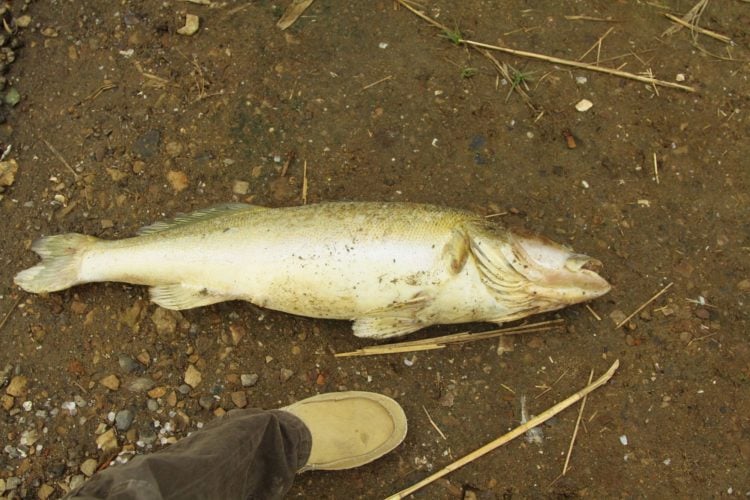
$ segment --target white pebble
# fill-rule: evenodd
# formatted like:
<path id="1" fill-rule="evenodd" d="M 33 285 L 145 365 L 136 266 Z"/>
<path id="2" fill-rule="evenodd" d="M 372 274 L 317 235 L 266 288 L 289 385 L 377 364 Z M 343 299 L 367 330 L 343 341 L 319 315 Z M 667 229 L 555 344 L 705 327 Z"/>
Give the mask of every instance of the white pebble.
<path id="1" fill-rule="evenodd" d="M 678 73 L 675 78 L 676 81 L 678 82 L 682 82 L 686 80 L 686 78 L 684 74 L 680 73 Z"/>
<path id="2" fill-rule="evenodd" d="M 587 77 L 583 76 L 577 76 L 575 79 L 577 84 L 582 85 L 586 83 L 587 83 Z"/>
<path id="3" fill-rule="evenodd" d="M 590 101 L 586 99 L 582 99 L 582 100 L 578 102 L 575 106 L 576 109 L 580 112 L 585 112 L 592 108 L 594 104 Z"/>
<path id="4" fill-rule="evenodd" d="M 671 464 L 671 458 L 668 458 L 663 461 L 663 464 L 667 466 Z"/>
<path id="5" fill-rule="evenodd" d="M 582 180 L 581 183 L 582 186 L 587 189 L 591 186 L 589 184 L 586 180 Z"/>
<path id="6" fill-rule="evenodd" d="M 380 42 L 378 46 L 382 49 L 386 49 L 388 47 L 388 43 L 386 42 Z"/>
<path id="7" fill-rule="evenodd" d="M 33 405 L 32 401 L 24 401 L 22 405 L 23 409 L 28 412 L 29 410 L 30 412 L 33 407 Z"/>
<path id="8" fill-rule="evenodd" d="M 628 440 L 627 436 L 623 434 L 619 438 L 620 441 L 623 446 L 627 446 L 628 444 Z"/>

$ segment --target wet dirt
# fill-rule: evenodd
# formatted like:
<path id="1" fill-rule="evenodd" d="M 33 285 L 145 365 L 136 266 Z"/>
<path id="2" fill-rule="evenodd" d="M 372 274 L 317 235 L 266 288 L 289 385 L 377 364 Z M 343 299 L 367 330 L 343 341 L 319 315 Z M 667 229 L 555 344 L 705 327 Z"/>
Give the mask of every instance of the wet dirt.
<path id="1" fill-rule="evenodd" d="M 79 467 L 88 459 L 104 464 L 117 452 L 156 450 L 236 406 L 276 407 L 321 392 L 347 389 L 378 391 L 398 399 L 409 418 L 409 434 L 400 448 L 372 464 L 347 472 L 301 474 L 289 496 L 316 498 L 381 498 L 413 483 L 516 426 L 520 420 L 520 395 L 527 395 L 529 412 L 536 415 L 585 385 L 591 369 L 600 374 L 617 358 L 621 365 L 613 380 L 588 398 L 567 474 L 560 477 L 578 412 L 576 405 L 544 425 L 541 445 L 518 439 L 416 493 L 418 498 L 609 497 L 715 497 L 750 493 L 750 348 L 747 341 L 750 282 L 749 166 L 750 12 L 742 1 L 710 2 L 699 25 L 731 37 L 731 46 L 699 34 L 695 48 L 687 30 L 660 37 L 672 23 L 663 14 L 684 14 L 694 2 L 426 2 L 426 13 L 469 39 L 575 60 L 613 29 L 584 60 L 691 86 L 694 93 L 495 52 L 494 58 L 511 66 L 511 82 L 498 76 L 490 59 L 465 45 L 455 45 L 438 30 L 390 0 L 358 3 L 319 0 L 286 32 L 274 26 L 286 5 L 272 2 L 214 2 L 210 7 L 183 2 L 38 1 L 27 6 L 31 24 L 17 33 L 24 45 L 6 76 L 22 97 L 0 129 L 0 139 L 19 165 L 13 183 L 2 192 L 0 295 L 0 369 L 6 367 L 0 412 L 0 496 L 57 497 L 84 477 Z M 146 288 L 113 283 L 87 285 L 42 297 L 26 294 L 13 285 L 13 275 L 37 261 L 29 246 L 39 236 L 71 231 L 118 239 L 166 216 L 233 200 L 278 207 L 302 203 L 304 177 L 308 202 L 343 200 L 415 201 L 467 208 L 542 233 L 601 260 L 614 290 L 595 302 L 534 319 L 565 319 L 564 330 L 515 337 L 513 342 L 483 341 L 434 351 L 361 358 L 333 357 L 371 343 L 352 336 L 349 323 L 301 318 L 236 302 L 170 314 L 149 303 Z M 114 452 L 97 449 L 96 440 L 124 410 Z M 674 285 L 618 330 L 614 325 L 670 283 Z M 187 13 L 200 16 L 200 30 L 190 37 L 178 34 Z M 423 338 L 466 328 L 432 327 L 409 338 Z M 529 104 L 510 88 L 528 85 Z M 586 113 L 574 108 L 584 98 L 594 103 Z"/>

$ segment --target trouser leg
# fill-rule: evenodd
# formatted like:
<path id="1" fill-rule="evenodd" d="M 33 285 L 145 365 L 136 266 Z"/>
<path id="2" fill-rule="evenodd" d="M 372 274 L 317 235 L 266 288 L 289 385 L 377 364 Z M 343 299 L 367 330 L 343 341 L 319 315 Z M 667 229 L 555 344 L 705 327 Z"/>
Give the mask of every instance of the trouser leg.
<path id="1" fill-rule="evenodd" d="M 297 470 L 307 462 L 311 447 L 310 431 L 297 417 L 284 411 L 236 410 L 211 422 L 202 429 L 158 452 L 136 457 L 126 464 L 114 466 L 94 475 L 89 481 L 71 493 L 71 498 L 166 499 L 214 498 L 229 499 L 265 499 L 282 497 L 290 488 Z"/>

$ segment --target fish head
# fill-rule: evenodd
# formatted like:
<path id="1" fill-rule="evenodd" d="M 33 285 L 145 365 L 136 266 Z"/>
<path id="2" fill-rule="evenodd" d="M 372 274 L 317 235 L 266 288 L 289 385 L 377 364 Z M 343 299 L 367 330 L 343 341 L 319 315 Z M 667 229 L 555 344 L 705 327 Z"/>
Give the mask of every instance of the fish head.
<path id="1" fill-rule="evenodd" d="M 536 297 L 541 307 L 540 311 L 557 309 L 569 305 L 594 299 L 609 292 L 612 286 L 597 273 L 603 266 L 599 260 L 576 252 L 543 236 L 522 230 L 515 229 L 510 232 L 509 244 L 505 248 L 505 255 L 513 269 L 527 279 L 526 291 Z"/>

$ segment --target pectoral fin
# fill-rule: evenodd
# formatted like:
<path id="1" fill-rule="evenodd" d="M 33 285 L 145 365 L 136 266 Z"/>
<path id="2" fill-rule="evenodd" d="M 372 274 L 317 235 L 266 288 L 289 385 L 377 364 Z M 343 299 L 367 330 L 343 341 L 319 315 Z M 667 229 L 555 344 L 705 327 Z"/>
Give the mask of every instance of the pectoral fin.
<path id="1" fill-rule="evenodd" d="M 430 302 L 428 297 L 419 294 L 408 301 L 394 304 L 387 307 L 371 311 L 365 316 L 354 321 L 353 330 L 356 337 L 382 339 L 401 336 L 414 332 L 424 327 L 428 324 L 422 316 L 425 308 Z"/>
<path id="2" fill-rule="evenodd" d="M 465 264 L 470 253 L 470 244 L 467 236 L 464 230 L 460 229 L 456 229 L 452 233 L 451 239 L 445 245 L 442 252 L 443 258 L 448 262 L 450 269 L 453 274 L 457 274 L 461 272 Z"/>
<path id="3" fill-rule="evenodd" d="M 174 310 L 179 310 L 205 306 L 224 301 L 234 299 L 230 297 L 213 293 L 205 288 L 181 284 L 175 284 L 155 286 L 149 289 L 151 300 L 158 305 L 164 308 Z"/>

